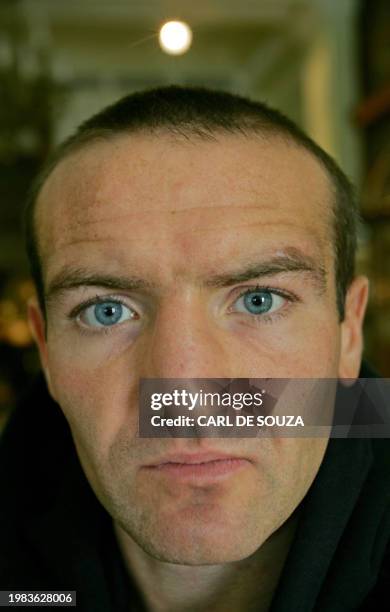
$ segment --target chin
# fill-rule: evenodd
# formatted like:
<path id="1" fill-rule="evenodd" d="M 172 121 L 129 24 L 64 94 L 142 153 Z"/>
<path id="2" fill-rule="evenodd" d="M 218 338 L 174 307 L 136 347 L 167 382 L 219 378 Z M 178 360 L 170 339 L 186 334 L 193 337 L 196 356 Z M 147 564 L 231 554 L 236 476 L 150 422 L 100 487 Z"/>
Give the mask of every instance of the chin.
<path id="1" fill-rule="evenodd" d="M 235 541 L 231 542 L 213 542 L 212 548 L 209 541 L 205 541 L 201 539 L 193 539 L 188 543 L 188 536 L 185 546 L 178 542 L 145 542 L 139 541 L 138 544 L 148 554 L 152 557 L 160 561 L 175 564 L 192 566 L 211 565 L 230 563 L 249 557 L 255 550 L 246 550 Z"/>
<path id="2" fill-rule="evenodd" d="M 170 523 L 155 525 L 154 528 L 137 532 L 126 530 L 127 534 L 147 553 L 152 557 L 163 562 L 185 565 L 210 565 L 235 562 L 246 558 L 255 552 L 262 542 L 257 544 L 253 532 L 249 533 L 244 526 L 229 527 L 221 521 L 219 525 L 195 522 L 190 524 L 176 520 Z"/>

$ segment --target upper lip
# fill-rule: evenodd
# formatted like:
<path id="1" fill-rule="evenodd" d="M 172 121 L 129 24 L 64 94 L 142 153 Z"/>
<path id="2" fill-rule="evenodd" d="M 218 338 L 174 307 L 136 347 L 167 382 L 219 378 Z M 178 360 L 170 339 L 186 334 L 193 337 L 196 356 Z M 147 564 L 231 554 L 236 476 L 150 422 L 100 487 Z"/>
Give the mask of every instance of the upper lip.
<path id="1" fill-rule="evenodd" d="M 168 463 L 187 464 L 196 464 L 205 463 L 218 460 L 237 459 L 248 459 L 245 457 L 234 455 L 230 453 L 212 452 L 200 452 L 198 453 L 181 453 L 169 454 L 148 464 L 147 467 L 154 467 Z"/>

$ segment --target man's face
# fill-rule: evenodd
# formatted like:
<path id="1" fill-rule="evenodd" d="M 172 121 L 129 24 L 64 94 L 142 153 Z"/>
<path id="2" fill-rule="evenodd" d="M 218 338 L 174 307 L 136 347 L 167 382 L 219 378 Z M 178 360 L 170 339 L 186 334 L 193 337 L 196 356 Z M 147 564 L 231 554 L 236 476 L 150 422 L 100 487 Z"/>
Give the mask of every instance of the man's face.
<path id="1" fill-rule="evenodd" d="M 137 437 L 139 378 L 320 378 L 357 375 L 360 356 L 359 338 L 364 289 L 347 304 L 347 322 L 340 325 L 337 311 L 331 222 L 329 181 L 318 163 L 305 151 L 274 137 L 269 139 L 218 136 L 217 141 L 177 141 L 171 137 L 131 135 L 92 144 L 62 161 L 47 180 L 39 199 L 36 216 L 47 300 L 47 338 L 42 332 L 42 318 L 36 306 L 30 307 L 30 320 L 38 342 L 49 388 L 68 420 L 83 468 L 96 494 L 121 529 L 154 557 L 173 562 L 195 564 L 227 562 L 250 556 L 289 517 L 304 496 L 316 474 L 326 449 L 326 439 L 279 438 L 265 439 L 178 438 L 144 439 Z M 169 453 L 196 453 L 221 451 L 245 459 L 239 469 L 219 477 L 185 478 L 145 466 L 160 463 Z M 249 269 L 258 276 L 247 279 Z"/>

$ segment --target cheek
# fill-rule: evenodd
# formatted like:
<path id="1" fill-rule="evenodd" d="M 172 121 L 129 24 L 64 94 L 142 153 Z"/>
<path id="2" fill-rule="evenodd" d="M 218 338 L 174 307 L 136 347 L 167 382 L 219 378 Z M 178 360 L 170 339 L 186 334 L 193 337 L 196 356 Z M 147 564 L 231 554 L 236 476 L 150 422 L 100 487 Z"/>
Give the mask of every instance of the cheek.
<path id="1" fill-rule="evenodd" d="M 230 353 L 236 356 L 237 372 L 244 372 L 241 377 L 256 378 L 269 377 L 274 378 L 337 377 L 340 349 L 340 329 L 336 324 L 319 320 L 310 320 L 295 321 L 293 326 L 281 326 L 280 330 L 275 331 L 274 327 L 264 325 L 261 329 L 245 328 L 236 329 L 234 346 Z"/>
<path id="2" fill-rule="evenodd" d="M 328 442 L 328 438 L 303 438 L 299 439 L 289 438 L 281 438 L 275 441 L 275 449 L 278 460 L 278 464 L 273 466 L 273 472 L 277 476 L 274 483 L 275 487 L 274 495 L 278 500 L 274 502 L 281 508 L 281 516 L 287 509 L 287 514 L 295 509 L 305 496 L 313 481 L 318 471 L 324 456 Z"/>
<path id="3" fill-rule="evenodd" d="M 138 388 L 135 377 L 131 375 L 130 369 L 127 364 L 120 360 L 97 365 L 80 357 L 67 355 L 62 346 L 49 345 L 48 356 L 48 365 L 53 395 L 60 406 L 71 428 L 73 436 L 78 443 L 91 449 L 97 447 L 102 454 L 106 453 L 112 444 L 121 428 L 126 427 L 134 435 L 137 430 L 138 424 L 138 399 L 136 395 Z"/>

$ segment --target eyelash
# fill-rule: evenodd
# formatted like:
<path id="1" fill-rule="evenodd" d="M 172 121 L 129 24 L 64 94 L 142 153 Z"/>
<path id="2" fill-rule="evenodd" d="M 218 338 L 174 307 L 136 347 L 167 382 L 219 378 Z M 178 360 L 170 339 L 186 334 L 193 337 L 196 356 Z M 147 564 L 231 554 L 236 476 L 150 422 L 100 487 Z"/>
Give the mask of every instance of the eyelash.
<path id="1" fill-rule="evenodd" d="M 258 285 L 249 287 L 244 290 L 235 298 L 235 302 L 242 297 L 246 295 L 258 292 L 267 292 L 278 295 L 289 302 L 288 307 L 283 307 L 274 313 L 268 314 L 255 314 L 248 312 L 246 316 L 249 316 L 256 324 L 260 325 L 264 323 L 272 323 L 276 319 L 282 318 L 288 314 L 289 306 L 292 303 L 300 301 L 296 294 L 289 292 L 282 291 L 279 289 L 273 287 L 261 285 Z"/>
<path id="2" fill-rule="evenodd" d="M 119 304 L 133 310 L 125 301 L 117 297 L 107 294 L 109 295 L 95 295 L 95 297 L 89 299 L 73 308 L 67 317 L 72 321 L 76 320 L 79 315 L 90 306 L 92 306 L 109 301 Z M 81 334 L 88 335 L 95 333 L 107 335 L 116 330 L 116 325 L 104 327 L 103 326 L 98 329 L 88 328 L 87 326 L 79 325 L 79 330 Z"/>
<path id="3" fill-rule="evenodd" d="M 68 318 L 73 321 L 87 308 L 94 305 L 108 301 L 115 302 L 129 308 L 125 301 L 115 296 L 107 295 L 94 295 L 96 296 L 78 305 L 69 313 Z M 291 303 L 298 302 L 299 298 L 295 294 L 268 286 L 255 285 L 247 288 L 239 293 L 235 299 L 235 302 L 242 297 L 246 295 L 258 292 L 268 292 L 279 296 Z M 249 316 L 256 324 L 271 323 L 276 319 L 286 316 L 289 308 L 283 308 L 271 314 L 255 314 L 248 312 L 246 316 Z M 113 326 L 99 327 L 99 331 L 87 328 L 79 325 L 79 329 L 82 334 L 97 333 L 106 335 L 111 333 L 118 327 L 114 325 Z"/>
<path id="4" fill-rule="evenodd" d="M 108 295 L 95 295 L 95 297 L 89 299 L 73 308 L 71 312 L 69 313 L 68 318 L 70 319 L 74 319 L 83 311 L 90 306 L 96 305 L 100 303 L 104 303 L 108 301 L 113 302 L 119 303 L 123 306 L 129 307 L 126 302 L 122 300 L 117 297 L 106 294 Z"/>

